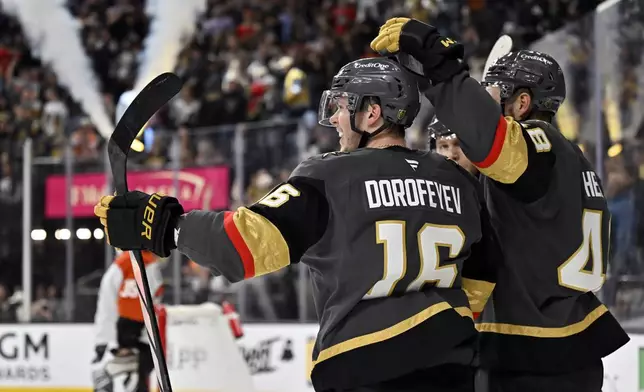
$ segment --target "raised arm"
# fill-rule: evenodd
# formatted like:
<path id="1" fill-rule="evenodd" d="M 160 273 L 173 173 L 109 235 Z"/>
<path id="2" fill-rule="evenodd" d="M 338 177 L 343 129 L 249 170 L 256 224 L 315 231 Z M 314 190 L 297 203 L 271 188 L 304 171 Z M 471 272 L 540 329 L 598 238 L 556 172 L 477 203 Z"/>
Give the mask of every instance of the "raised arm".
<path id="1" fill-rule="evenodd" d="M 547 179 L 554 162 L 553 153 L 541 147 L 541 133 L 536 141 L 529 131 L 511 117 L 504 116 L 499 103 L 475 80 L 470 77 L 463 59 L 464 47 L 450 38 L 441 35 L 435 27 L 407 18 L 392 18 L 381 27 L 379 34 L 371 43 L 371 48 L 383 54 L 401 54 L 410 55 L 421 64 L 410 68 L 430 80 L 432 85 L 425 94 L 436 108 L 436 117 L 459 137 L 464 152 L 483 174 L 506 186 L 504 188 L 515 196 L 524 200 L 534 200 L 544 194 L 548 187 Z M 399 56 L 400 62 L 405 57 Z"/>

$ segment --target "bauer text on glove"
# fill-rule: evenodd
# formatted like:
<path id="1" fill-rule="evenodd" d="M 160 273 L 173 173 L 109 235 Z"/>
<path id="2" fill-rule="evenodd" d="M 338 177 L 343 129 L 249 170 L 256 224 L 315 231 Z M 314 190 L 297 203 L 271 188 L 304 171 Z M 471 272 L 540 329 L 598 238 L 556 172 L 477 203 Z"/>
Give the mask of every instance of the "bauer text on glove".
<path id="1" fill-rule="evenodd" d="M 176 198 L 161 195 L 156 193 L 149 194 L 138 191 L 133 191 L 120 196 L 103 196 L 94 209 L 95 215 L 99 217 L 104 227 L 109 243 L 113 246 L 125 250 L 149 250 L 161 257 L 168 257 L 172 249 L 176 248 L 174 241 L 174 232 L 178 219 L 184 212 L 183 208 Z"/>

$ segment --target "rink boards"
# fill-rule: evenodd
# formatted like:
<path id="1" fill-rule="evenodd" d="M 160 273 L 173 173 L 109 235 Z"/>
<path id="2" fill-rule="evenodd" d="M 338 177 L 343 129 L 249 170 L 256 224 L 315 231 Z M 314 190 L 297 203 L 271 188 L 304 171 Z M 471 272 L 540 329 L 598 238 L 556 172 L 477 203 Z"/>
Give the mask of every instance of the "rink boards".
<path id="1" fill-rule="evenodd" d="M 20 325 L 5 324 L 0 326 L 0 391 L 45 391 L 72 392 L 91 391 L 90 365 L 93 355 L 93 329 L 91 324 L 42 324 Z M 309 381 L 311 348 L 317 331 L 317 324 L 255 324 L 244 326 L 245 336 L 238 343 L 250 369 L 257 392 L 304 392 L 313 391 Z M 605 360 L 605 375 L 604 392 L 623 392 L 644 391 L 644 335 L 631 334 L 631 342 Z M 207 363 L 212 363 L 210 355 L 217 355 L 216 351 L 209 351 L 187 337 L 186 341 L 176 342 L 171 345 L 168 357 L 171 371 L 187 371 L 208 375 Z"/>
<path id="2" fill-rule="evenodd" d="M 0 324 L 0 391 L 91 392 L 90 363 L 94 355 L 93 344 L 93 326 L 89 324 L 40 324 L 22 325 Z M 244 326 L 245 336 L 237 342 L 252 373 L 257 392 L 285 392 L 314 391 L 309 382 L 311 349 L 317 330 L 317 324 L 256 324 Z M 209 377 L 208 363 L 214 363 L 210 356 L 217 355 L 216 351 L 208 350 L 198 341 L 191 341 L 187 336 L 185 341 L 169 343 L 168 364 L 171 372 L 185 371 Z"/>

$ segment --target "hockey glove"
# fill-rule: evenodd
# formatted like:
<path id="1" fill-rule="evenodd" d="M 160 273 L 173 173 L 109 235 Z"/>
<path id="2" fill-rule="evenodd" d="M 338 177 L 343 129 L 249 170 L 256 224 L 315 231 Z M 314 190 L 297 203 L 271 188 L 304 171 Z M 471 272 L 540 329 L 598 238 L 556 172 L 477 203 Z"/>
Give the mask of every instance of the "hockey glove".
<path id="1" fill-rule="evenodd" d="M 172 249 L 177 248 L 174 239 L 174 232 L 178 219 L 184 212 L 183 208 L 176 198 L 160 195 L 155 193 L 150 195 L 139 191 L 133 191 L 121 196 L 103 196 L 99 202 L 94 208 L 94 212 L 104 226 L 108 241 L 112 246 L 125 250 L 149 250 L 161 257 L 168 257 Z"/>
<path id="2" fill-rule="evenodd" d="M 467 64 L 463 61 L 464 53 L 463 45 L 447 37 L 440 35 L 437 29 L 433 26 L 426 24 L 414 19 L 400 17 L 390 19 L 381 27 L 378 35 L 371 43 L 372 49 L 384 56 L 403 52 L 412 56 L 422 63 L 424 75 L 434 83 L 439 83 L 449 79 L 463 70 L 467 70 Z"/>

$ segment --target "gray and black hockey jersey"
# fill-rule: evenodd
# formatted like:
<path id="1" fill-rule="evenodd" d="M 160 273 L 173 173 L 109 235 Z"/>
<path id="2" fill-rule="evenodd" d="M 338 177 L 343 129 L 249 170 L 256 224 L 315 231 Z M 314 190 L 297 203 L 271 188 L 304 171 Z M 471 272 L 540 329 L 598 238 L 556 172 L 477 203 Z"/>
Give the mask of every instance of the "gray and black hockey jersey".
<path id="1" fill-rule="evenodd" d="M 446 363 L 468 364 L 472 361 L 477 333 L 472 320 L 472 310 L 480 312 L 494 286 L 495 265 L 502 260 L 489 223 L 479 184 L 473 177 L 453 163 L 435 154 L 391 147 L 386 149 L 362 149 L 349 153 L 330 153 L 307 160 L 297 167 L 287 182 L 279 185 L 255 205 L 232 212 L 190 212 L 180 224 L 178 249 L 200 264 L 210 267 L 233 281 L 264 274 L 301 260 L 310 268 L 314 296 L 320 327 L 313 354 L 314 365 L 312 378 L 315 389 L 348 388 L 394 378 L 418 369 Z"/>
<path id="2" fill-rule="evenodd" d="M 609 248 L 610 215 L 599 179 L 577 146 L 569 142 L 551 123 L 535 120 L 517 122 L 511 117 L 502 116 L 499 106 L 475 80 L 464 73 L 431 88 L 428 96 L 436 108 L 437 117 L 458 136 L 465 153 L 481 171 L 487 205 L 506 260 L 499 273 L 494 294 L 477 327 L 481 334 L 481 367 L 536 372 L 563 372 L 586 366 L 613 352 L 628 341 L 628 337 L 613 316 L 594 294 L 604 284 Z M 468 114 L 461 114 L 459 108 L 468 108 Z"/>

